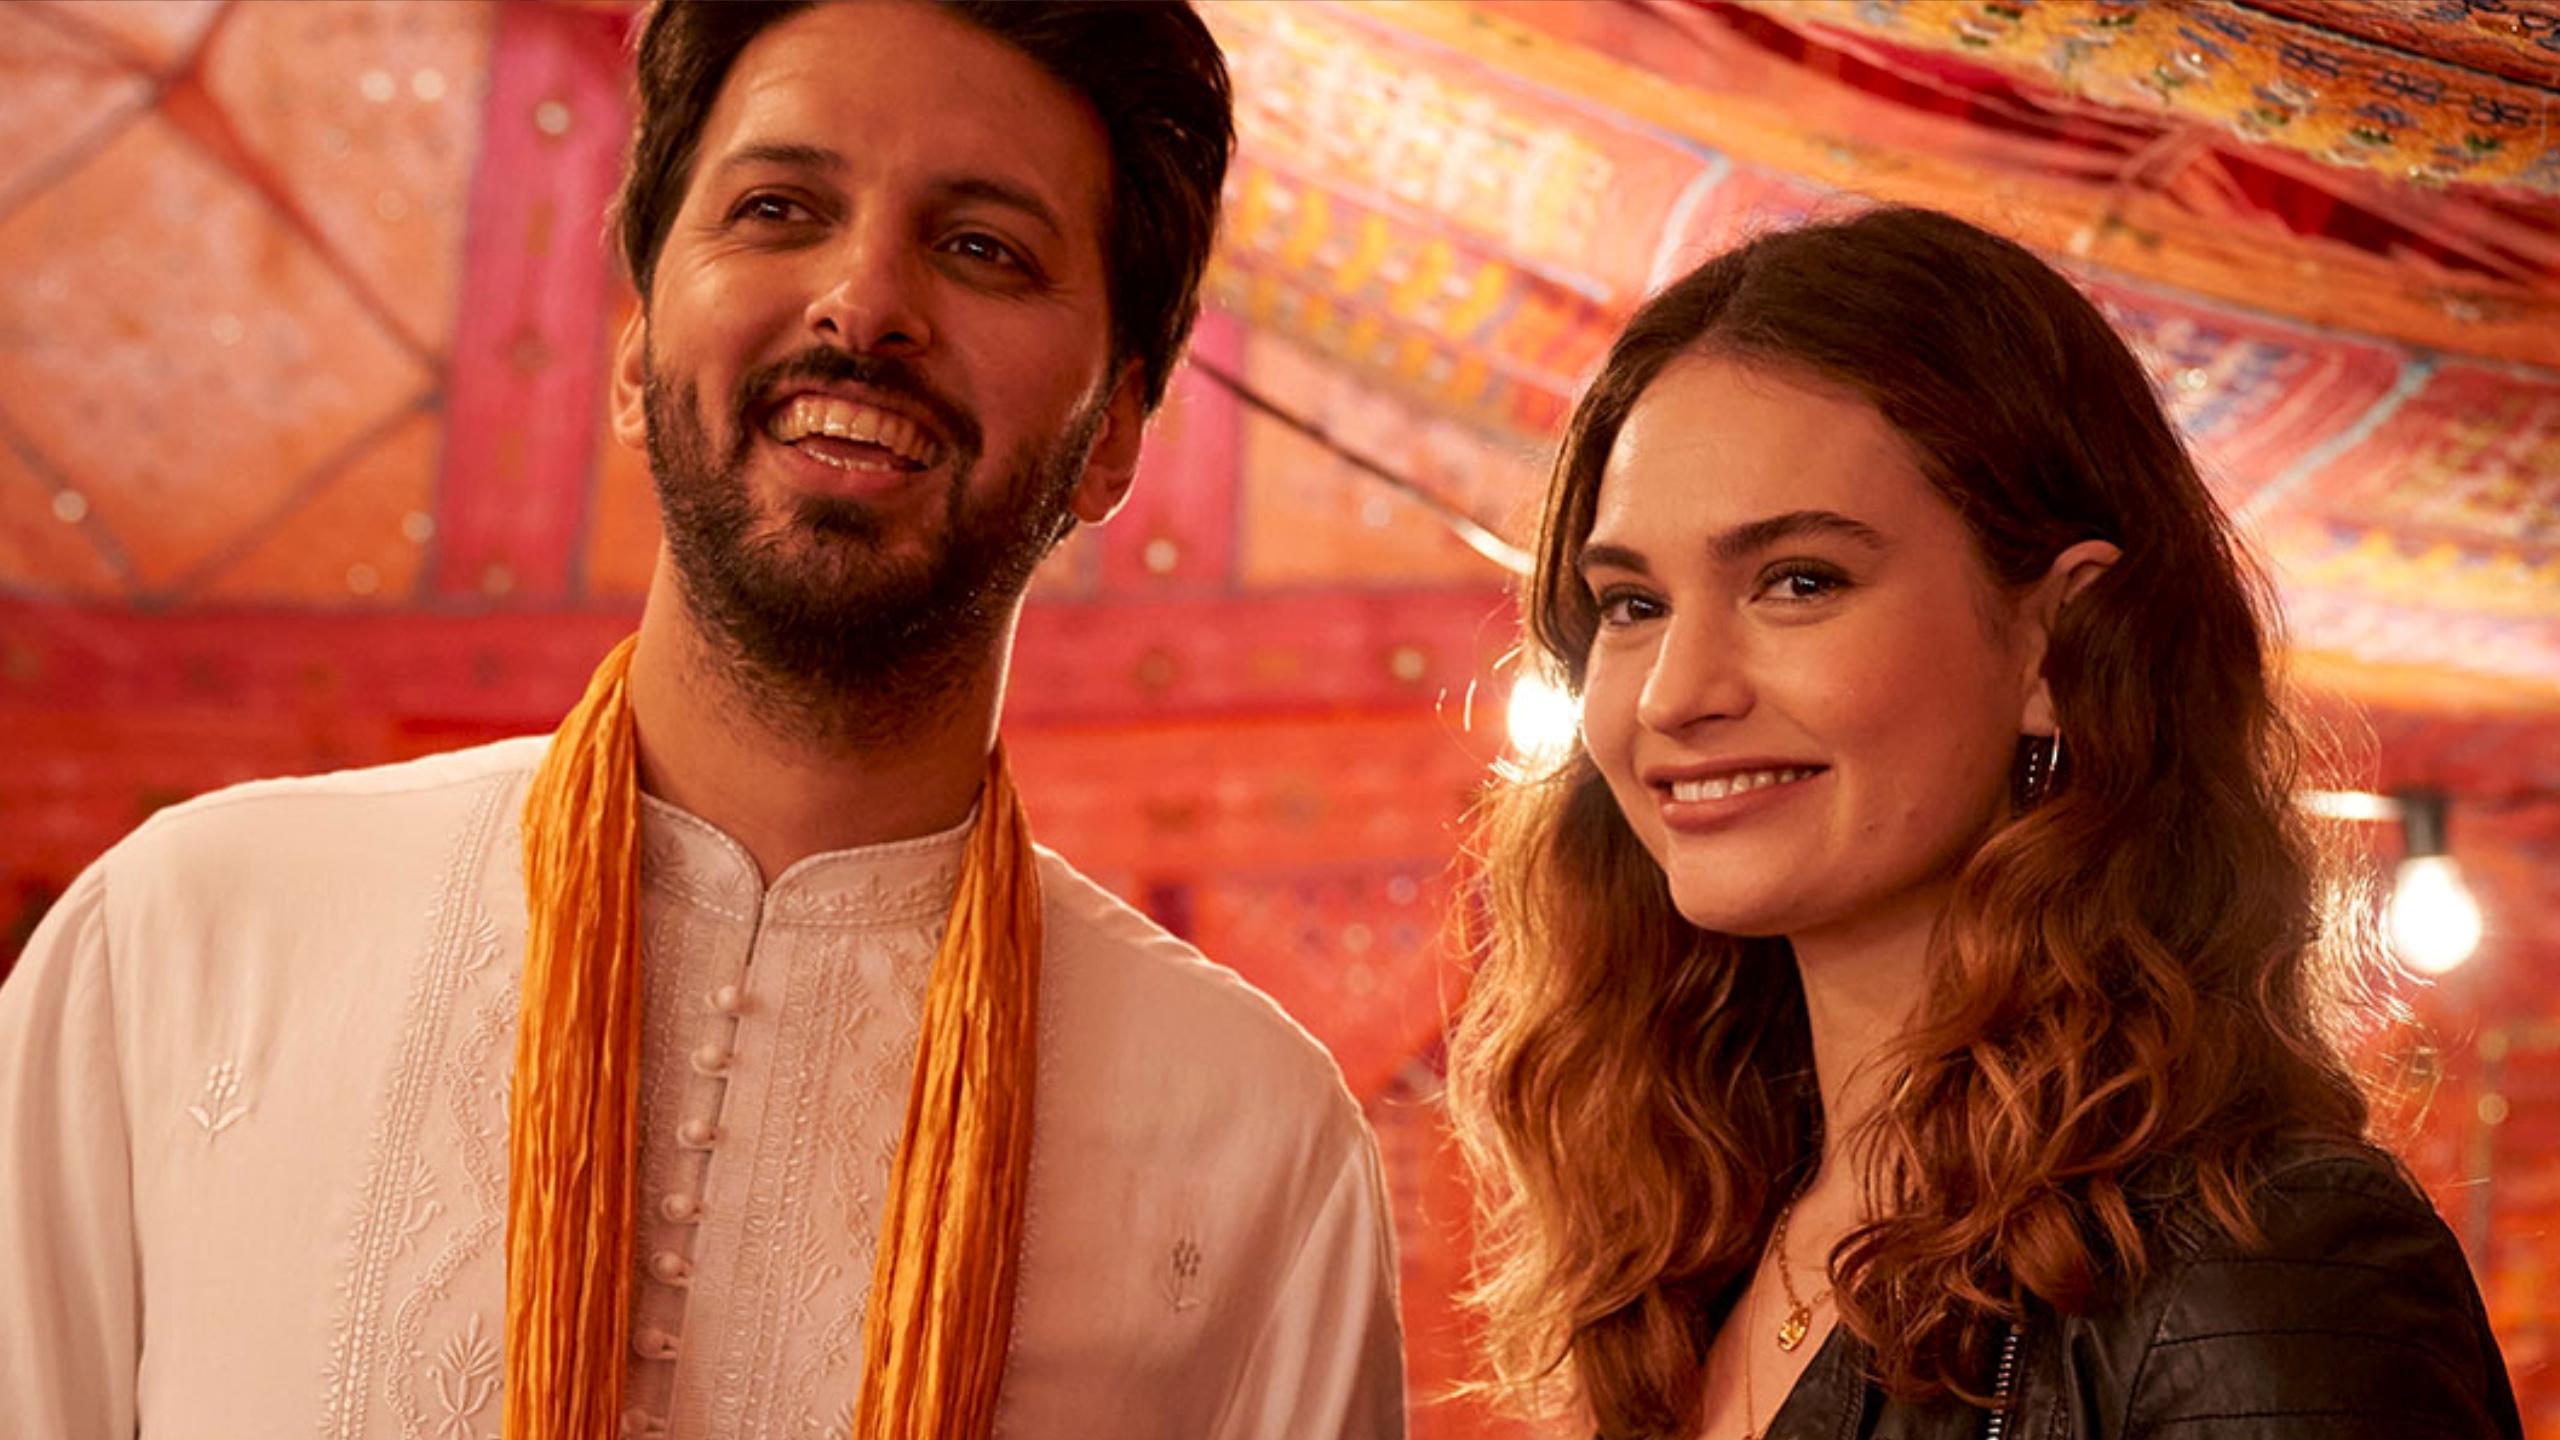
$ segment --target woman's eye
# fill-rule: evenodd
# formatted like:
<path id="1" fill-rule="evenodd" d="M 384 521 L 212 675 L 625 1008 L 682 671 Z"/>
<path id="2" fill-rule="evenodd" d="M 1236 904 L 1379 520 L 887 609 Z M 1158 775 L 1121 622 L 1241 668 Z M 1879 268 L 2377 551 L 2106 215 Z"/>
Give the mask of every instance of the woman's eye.
<path id="1" fill-rule="evenodd" d="M 1604 627 L 1619 628 L 1659 617 L 1663 610 L 1658 601 L 1642 592 L 1612 588 L 1597 595 L 1595 601 L 1599 620 Z"/>
<path id="2" fill-rule="evenodd" d="M 1783 603 L 1799 604 L 1826 599 L 1849 588 L 1851 582 L 1846 575 L 1829 566 L 1798 562 L 1781 566 L 1769 573 L 1762 582 L 1760 594 Z"/>

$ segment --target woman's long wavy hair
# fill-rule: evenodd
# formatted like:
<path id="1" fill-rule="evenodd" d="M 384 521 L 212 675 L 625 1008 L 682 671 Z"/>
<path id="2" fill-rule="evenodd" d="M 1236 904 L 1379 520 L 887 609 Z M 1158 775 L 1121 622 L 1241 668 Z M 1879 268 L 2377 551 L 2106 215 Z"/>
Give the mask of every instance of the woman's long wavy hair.
<path id="1" fill-rule="evenodd" d="M 1980 1397 L 1991 1343 L 2028 1302 L 2079 1313 L 2140 1282 L 2173 1235 L 2253 1237 L 2249 1187 L 2275 1141 L 2362 1139 L 2369 1109 L 2333 1033 L 2336 954 L 2324 941 L 2321 852 L 2291 799 L 2306 748 L 2273 694 L 2265 593 L 2129 350 L 2087 298 L 2024 248 L 1942 214 L 1898 207 L 1768 235 L 1709 261 L 1639 310 L 1574 413 L 1545 502 L 1522 657 L 1580 693 L 1598 616 L 1575 567 L 1617 431 L 1644 390 L 1675 359 L 1710 354 L 1843 385 L 1877 407 L 1961 517 L 1990 575 L 2012 589 L 2033 583 L 2074 542 L 2111 540 L 2123 555 L 2059 612 L 2044 664 L 2066 758 L 2043 801 L 2006 817 L 1965 864 L 1933 940 L 1928 994 L 1887 1066 L 1883 1109 L 1852 1144 L 1874 1214 L 1830 1256 L 1840 1316 L 1896 1395 Z M 1552 773 L 1499 784 L 1482 811 L 1480 962 L 1453 1039 L 1451 1103 L 1485 1198 L 1479 1286 L 1496 1386 L 1537 1394 L 1561 1383 L 1604 1437 L 1687 1436 L 1700 1413 L 1706 1347 L 1760 1258 L 1774 1214 L 1817 1163 L 1823 1136 L 1803 994 L 1786 942 L 1704 932 L 1686 923 L 1585 751 Z"/>

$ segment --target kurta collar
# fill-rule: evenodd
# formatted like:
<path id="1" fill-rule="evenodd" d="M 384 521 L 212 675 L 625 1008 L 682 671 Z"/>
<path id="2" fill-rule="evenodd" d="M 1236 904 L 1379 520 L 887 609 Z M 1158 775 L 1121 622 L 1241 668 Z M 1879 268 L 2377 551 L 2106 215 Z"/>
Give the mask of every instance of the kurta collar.
<path id="1" fill-rule="evenodd" d="M 739 919 L 755 918 L 766 925 L 872 928 L 929 924 L 947 913 L 976 811 L 951 828 L 925 836 L 808 856 L 793 864 L 767 889 L 760 884 L 756 864 L 743 846 L 714 825 L 671 804 L 643 794 L 641 867 L 643 884 Z"/>

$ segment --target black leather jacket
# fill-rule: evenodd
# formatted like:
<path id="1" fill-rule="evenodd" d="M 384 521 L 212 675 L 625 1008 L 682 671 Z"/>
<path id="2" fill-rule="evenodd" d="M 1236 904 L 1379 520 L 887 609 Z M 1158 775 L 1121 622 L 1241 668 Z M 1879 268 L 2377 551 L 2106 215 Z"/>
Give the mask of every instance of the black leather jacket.
<path id="1" fill-rule="evenodd" d="M 2125 1302 L 2085 1316 L 2032 1315 L 2019 1328 L 2007 1407 L 1996 1417 L 1951 1401 L 1917 1405 L 1889 1400 L 1865 1378 L 1866 1347 L 1836 1329 L 1763 1434 L 1769 1440 L 2307 1440 L 2522 1440 L 2516 1401 L 2463 1253 L 2432 1207 L 2378 1157 L 2335 1155 L 2291 1161 L 2268 1177 L 2259 1213 L 2268 1244 L 2248 1253 L 2226 1244 L 2204 1246 L 2162 1270 Z"/>

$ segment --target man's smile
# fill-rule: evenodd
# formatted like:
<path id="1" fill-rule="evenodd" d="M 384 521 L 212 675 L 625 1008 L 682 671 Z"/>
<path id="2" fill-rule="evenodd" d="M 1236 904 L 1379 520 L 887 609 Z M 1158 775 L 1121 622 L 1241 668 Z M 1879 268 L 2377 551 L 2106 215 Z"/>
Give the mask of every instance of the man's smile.
<path id="1" fill-rule="evenodd" d="M 789 398 L 769 412 L 762 427 L 766 436 L 812 459 L 839 469 L 908 472 L 930 468 L 942 460 L 951 447 L 913 419 L 870 404 L 834 395 L 804 391 Z"/>

